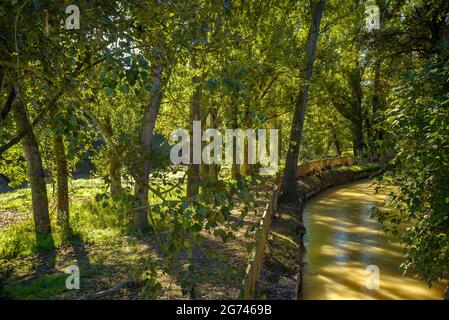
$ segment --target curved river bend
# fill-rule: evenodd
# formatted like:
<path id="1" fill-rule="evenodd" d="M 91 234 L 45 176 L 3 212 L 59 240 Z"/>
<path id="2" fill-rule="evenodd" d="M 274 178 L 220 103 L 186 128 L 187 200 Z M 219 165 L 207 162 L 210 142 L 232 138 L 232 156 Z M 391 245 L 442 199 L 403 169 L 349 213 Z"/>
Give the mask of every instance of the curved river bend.
<path id="1" fill-rule="evenodd" d="M 377 221 L 370 218 L 372 207 L 383 200 L 384 196 L 374 194 L 374 187 L 368 179 L 328 190 L 316 198 L 309 201 L 305 208 L 303 217 L 307 233 L 304 238 L 304 242 L 306 249 L 304 259 L 306 263 L 300 299 L 442 299 L 443 286 L 435 286 L 431 289 L 424 283 L 410 276 L 403 276 L 399 267 L 402 261 L 402 249 L 398 242 L 389 235 L 385 235 Z"/>

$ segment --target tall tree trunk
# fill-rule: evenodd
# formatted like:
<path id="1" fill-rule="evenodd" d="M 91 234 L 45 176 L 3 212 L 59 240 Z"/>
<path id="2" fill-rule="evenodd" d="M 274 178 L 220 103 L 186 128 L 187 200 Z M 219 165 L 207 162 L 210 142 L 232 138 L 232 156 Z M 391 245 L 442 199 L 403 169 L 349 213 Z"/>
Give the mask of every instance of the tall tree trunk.
<path id="1" fill-rule="evenodd" d="M 28 118 L 26 107 L 22 101 L 18 101 L 15 107 L 15 118 L 17 126 L 19 132 L 23 130 L 25 133 L 22 143 L 29 176 L 32 196 L 32 205 L 36 236 L 51 235 L 51 226 L 48 205 L 47 191 L 46 187 L 44 171 L 38 144 L 31 125 Z"/>
<path id="2" fill-rule="evenodd" d="M 56 109 L 53 105 L 50 114 L 50 124 L 52 128 L 53 140 L 53 150 L 55 157 L 57 188 L 56 196 L 57 212 L 57 223 L 64 235 L 70 232 L 69 207 L 69 197 L 68 182 L 69 176 L 66 152 L 65 149 L 63 134 L 58 132 L 54 118 L 56 113 Z"/>
<path id="3" fill-rule="evenodd" d="M 353 152 L 354 156 L 359 157 L 363 156 L 363 136 L 362 127 L 363 129 L 361 122 L 355 122 L 357 123 L 353 123 L 352 129 L 353 143 Z"/>
<path id="4" fill-rule="evenodd" d="M 209 165 L 208 164 L 206 172 L 207 176 L 207 183 L 211 185 L 215 185 L 215 184 L 218 180 L 218 176 L 219 170 L 218 165 L 214 163 L 213 163 Z M 216 127 L 216 110 L 213 110 L 209 113 L 207 121 L 208 128 L 212 128 L 215 129 Z"/>
<path id="5" fill-rule="evenodd" d="M 109 160 L 109 174 L 110 178 L 111 198 L 115 198 L 119 197 L 122 193 L 121 178 L 121 164 L 114 153 L 110 151 Z"/>
<path id="6" fill-rule="evenodd" d="M 342 154 L 340 143 L 339 141 L 335 127 L 332 123 L 329 123 L 329 124 L 331 131 L 333 143 L 336 151 L 336 154 L 339 156 L 343 155 Z"/>
<path id="7" fill-rule="evenodd" d="M 373 156 L 378 156 L 379 152 L 377 147 L 379 141 L 383 140 L 384 132 L 381 126 L 377 125 L 381 120 L 381 115 L 383 110 L 382 97 L 381 69 L 381 65 L 382 61 L 378 59 L 375 65 L 375 74 L 373 88 L 374 89 L 373 96 L 373 118 L 374 130 L 371 143 L 372 147 Z"/>
<path id="8" fill-rule="evenodd" d="M 122 194 L 121 177 L 121 164 L 118 153 L 114 152 L 113 139 L 114 134 L 110 118 L 108 115 L 105 120 L 104 129 L 104 133 L 107 137 L 109 141 L 108 152 L 109 168 L 110 190 L 112 198 L 117 198 Z M 115 148 L 115 152 L 116 150 L 120 148 Z"/>
<path id="9" fill-rule="evenodd" d="M 141 142 L 138 169 L 138 173 L 135 178 L 135 183 L 134 190 L 137 207 L 134 212 L 133 221 L 134 228 L 138 230 L 144 230 L 148 225 L 148 202 L 149 180 L 149 168 L 150 170 L 149 154 L 151 150 L 151 145 L 153 137 L 153 133 L 160 107 L 162 96 L 162 76 L 163 68 L 161 62 L 158 62 L 152 64 L 152 70 L 153 74 L 152 79 L 152 94 L 150 103 L 144 114 L 144 118 L 140 134 L 140 144 Z"/>
<path id="10" fill-rule="evenodd" d="M 215 176 L 214 171 L 216 165 L 214 164 L 207 164 L 203 161 L 200 167 L 200 178 L 202 182 L 206 187 L 210 185 L 213 185 L 216 180 Z M 205 128 L 202 129 L 204 130 L 209 129 L 213 129 L 215 124 L 214 121 L 215 123 L 214 115 L 212 111 L 210 111 L 207 115 L 206 119 Z M 203 149 L 206 145 L 205 141 L 203 142 Z"/>
<path id="11" fill-rule="evenodd" d="M 202 82 L 198 76 L 194 76 L 192 80 L 195 86 L 195 90 L 192 97 L 190 105 L 190 163 L 188 171 L 187 188 L 186 194 L 188 198 L 194 197 L 198 195 L 199 191 L 200 181 L 200 164 L 193 164 L 194 154 L 195 150 L 193 149 L 194 143 L 193 125 L 193 121 L 201 121 L 201 106 L 202 86 Z M 194 57 L 192 60 L 192 65 L 195 70 L 199 68 L 197 64 Z M 202 141 L 199 142 L 202 144 Z"/>
<path id="12" fill-rule="evenodd" d="M 249 157 L 248 153 L 249 149 L 249 138 L 245 139 L 244 146 L 244 164 L 242 164 L 240 168 L 241 172 L 241 174 L 245 176 L 254 174 L 255 172 L 255 165 L 249 163 Z M 253 123 L 252 118 L 250 115 L 250 113 L 255 111 L 253 106 L 248 103 L 249 104 L 246 104 L 245 112 L 244 129 L 249 129 L 253 128 Z"/>
<path id="13" fill-rule="evenodd" d="M 8 115 L 12 108 L 13 103 L 16 97 L 16 93 L 15 88 L 12 88 L 2 109 L 0 112 L 0 126 L 2 126 L 4 122 L 5 122 Z"/>
<path id="14" fill-rule="evenodd" d="M 56 166 L 57 184 L 57 220 L 58 226 L 62 229 L 64 233 L 68 232 L 70 230 L 69 209 L 69 201 L 68 178 L 69 174 L 68 169 L 66 154 L 65 150 L 64 141 L 62 134 L 58 134 L 54 133 L 53 142 Z"/>
<path id="15" fill-rule="evenodd" d="M 296 101 L 289 144 L 284 172 L 284 176 L 281 201 L 286 202 L 297 202 L 297 166 L 299 155 L 299 150 L 304 123 L 308 97 L 309 89 L 313 71 L 313 65 L 315 60 L 321 20 L 325 2 L 324 0 L 319 0 L 314 3 L 312 10 L 312 21 L 309 29 L 306 47 L 305 60 L 306 68 L 303 77 L 303 83 L 302 87 L 299 91 Z"/>
<path id="16" fill-rule="evenodd" d="M 349 78 L 349 83 L 351 87 L 352 93 L 352 104 L 353 126 L 352 130 L 353 138 L 353 150 L 354 156 L 359 157 L 363 156 L 364 150 L 363 127 L 362 104 L 362 99 L 363 95 L 361 83 L 362 81 L 362 72 L 359 66 L 350 71 Z"/>
<path id="17" fill-rule="evenodd" d="M 237 144 L 233 142 L 233 159 L 231 169 L 231 177 L 234 179 L 238 177 L 241 174 L 240 169 L 241 169 L 240 164 L 237 164 Z M 233 123 L 232 125 L 233 129 L 238 129 L 239 125 L 238 120 L 238 114 L 239 110 L 237 101 L 232 101 L 233 107 L 233 113 L 232 117 Z M 231 141 L 228 143 L 232 143 Z"/>

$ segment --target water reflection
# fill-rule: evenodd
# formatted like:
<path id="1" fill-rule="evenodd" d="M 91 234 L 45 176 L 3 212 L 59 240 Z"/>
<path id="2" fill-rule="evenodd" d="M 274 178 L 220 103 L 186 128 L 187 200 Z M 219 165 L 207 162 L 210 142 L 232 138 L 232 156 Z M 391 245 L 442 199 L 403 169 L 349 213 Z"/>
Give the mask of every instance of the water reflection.
<path id="1" fill-rule="evenodd" d="M 424 283 L 410 276 L 403 276 L 399 266 L 402 261 L 402 249 L 396 240 L 389 235 L 385 235 L 380 226 L 376 221 L 370 218 L 372 207 L 383 200 L 383 195 L 376 195 L 370 181 L 367 180 L 329 190 L 307 204 L 304 213 L 304 221 L 307 231 L 305 238 L 306 256 L 305 254 L 306 267 L 303 282 L 303 289 L 299 299 L 441 299 L 443 290 L 442 286 L 435 286 L 431 289 Z M 369 290 L 366 286 L 366 280 L 370 274 L 365 270 L 369 265 L 377 265 L 380 270 L 380 289 Z"/>

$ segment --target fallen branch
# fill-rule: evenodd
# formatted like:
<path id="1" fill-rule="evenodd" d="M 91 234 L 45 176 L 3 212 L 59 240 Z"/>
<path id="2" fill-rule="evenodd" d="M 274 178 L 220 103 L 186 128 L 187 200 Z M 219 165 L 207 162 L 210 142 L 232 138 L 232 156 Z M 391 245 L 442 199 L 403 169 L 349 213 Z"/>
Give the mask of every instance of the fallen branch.
<path id="1" fill-rule="evenodd" d="M 96 300 L 113 294 L 117 292 L 126 287 L 141 285 L 141 282 L 137 280 L 127 280 L 122 282 L 121 282 L 109 289 L 95 293 L 91 294 L 87 294 L 80 297 L 78 300 Z"/>

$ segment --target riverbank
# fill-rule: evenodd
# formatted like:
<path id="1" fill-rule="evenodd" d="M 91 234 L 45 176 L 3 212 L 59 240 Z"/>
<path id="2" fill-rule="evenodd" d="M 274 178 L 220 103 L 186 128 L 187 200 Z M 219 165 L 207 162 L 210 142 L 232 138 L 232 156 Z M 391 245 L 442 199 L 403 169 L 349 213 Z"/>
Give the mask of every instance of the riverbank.
<path id="1" fill-rule="evenodd" d="M 302 215 L 304 208 L 306 202 L 316 195 L 332 187 L 348 183 L 375 175 L 378 171 L 378 166 L 374 164 L 362 165 L 338 167 L 309 176 L 307 176 L 298 181 L 299 187 L 299 197 L 301 204 L 297 207 L 290 207 L 280 206 L 273 217 L 273 219 L 262 269 L 259 280 L 256 293 L 257 298 L 297 300 L 299 288 L 301 288 L 302 270 L 303 237 L 306 231 L 303 222 Z"/>

